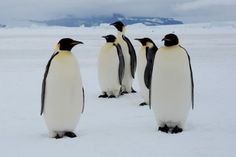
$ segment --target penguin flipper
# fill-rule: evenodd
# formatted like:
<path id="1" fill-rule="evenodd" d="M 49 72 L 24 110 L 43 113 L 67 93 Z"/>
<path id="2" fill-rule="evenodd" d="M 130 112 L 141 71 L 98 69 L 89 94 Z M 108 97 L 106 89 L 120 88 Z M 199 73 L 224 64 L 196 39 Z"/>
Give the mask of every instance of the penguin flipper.
<path id="1" fill-rule="evenodd" d="M 83 104 L 81 113 L 85 112 L 84 111 L 85 103 L 85 98 L 84 87 L 82 87 L 83 100 Z"/>
<path id="2" fill-rule="evenodd" d="M 181 48 L 186 52 L 188 59 L 190 71 L 190 76 L 191 74 L 190 78 L 191 76 L 191 90 L 192 104 L 192 109 L 194 109 L 194 87 L 193 74 L 191 64 L 191 60 L 189 55 L 187 51 L 184 47 L 180 46 L 180 48 Z"/>
<path id="3" fill-rule="evenodd" d="M 118 69 L 119 81 L 120 85 L 122 85 L 122 81 L 124 76 L 125 63 L 124 58 L 120 44 L 114 44 L 114 46 L 115 46 L 117 50 L 117 54 L 119 59 L 119 71 Z"/>
<path id="4" fill-rule="evenodd" d="M 148 103 L 150 110 L 151 108 L 151 85 L 150 83 L 149 96 L 149 103 Z M 151 81 L 150 80 L 150 82 L 151 82 Z"/>
<path id="5" fill-rule="evenodd" d="M 154 61 L 156 52 L 157 52 L 158 49 L 155 45 L 151 48 L 146 48 L 146 55 L 147 63 L 144 73 L 144 81 L 147 88 L 150 89 L 151 81 L 152 74 Z"/>
<path id="6" fill-rule="evenodd" d="M 57 52 L 53 54 L 49 60 L 46 66 L 46 67 L 43 80 L 42 84 L 41 99 L 41 110 L 40 115 L 42 115 L 44 111 L 45 98 L 46 90 L 46 81 L 49 70 L 51 63 L 52 59 L 60 52 Z"/>
<path id="7" fill-rule="evenodd" d="M 149 103 L 148 103 L 150 110 L 151 108 L 151 97 L 152 91 L 151 87 L 152 79 L 152 74 L 154 63 L 156 53 L 158 49 L 154 43 L 153 42 L 154 46 L 152 48 L 147 51 L 148 52 L 146 56 L 147 57 L 147 61 L 151 63 L 152 64 L 151 67 L 152 67 L 150 76 L 149 81 L 149 89 L 148 87 L 149 91 Z"/>
<path id="8" fill-rule="evenodd" d="M 151 63 L 147 63 L 144 73 L 144 82 L 147 88 L 150 89 L 151 80 L 152 70 L 152 64 Z"/>
<path id="9" fill-rule="evenodd" d="M 123 40 L 127 43 L 129 51 L 130 57 L 131 72 L 132 77 L 135 78 L 135 73 L 137 65 L 137 59 L 134 47 L 133 46 L 129 39 L 125 36 L 123 34 Z"/>

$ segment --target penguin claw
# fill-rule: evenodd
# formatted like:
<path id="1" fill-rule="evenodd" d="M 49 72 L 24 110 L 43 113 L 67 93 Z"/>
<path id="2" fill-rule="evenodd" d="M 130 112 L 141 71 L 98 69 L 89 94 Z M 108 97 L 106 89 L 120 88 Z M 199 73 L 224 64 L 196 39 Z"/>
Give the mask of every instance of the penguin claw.
<path id="1" fill-rule="evenodd" d="M 107 98 L 108 96 L 106 93 L 102 95 L 97 96 L 99 97 L 97 98 Z"/>
<path id="2" fill-rule="evenodd" d="M 56 139 L 60 139 L 64 137 L 57 134 L 54 138 Z"/>
<path id="3" fill-rule="evenodd" d="M 132 89 L 131 93 L 137 93 L 133 88 Z"/>
<path id="4" fill-rule="evenodd" d="M 171 131 L 172 135 L 173 134 L 181 133 L 183 130 L 184 129 L 177 127 L 179 126 L 175 126 Z"/>
<path id="5" fill-rule="evenodd" d="M 143 106 L 148 105 L 146 102 L 142 102 L 144 103 L 139 104 L 139 106 Z"/>
<path id="6" fill-rule="evenodd" d="M 123 91 L 122 93 L 121 91 L 121 95 L 128 94 L 128 92 L 127 91 Z"/>
<path id="7" fill-rule="evenodd" d="M 169 127 L 166 125 L 162 126 L 164 127 L 159 127 L 158 130 L 159 131 L 167 133 L 169 132 Z"/>
<path id="8" fill-rule="evenodd" d="M 108 98 L 117 98 L 113 95 L 109 95 L 111 96 L 108 96 Z"/>
<path id="9" fill-rule="evenodd" d="M 71 132 L 65 132 L 65 136 L 72 138 L 78 137 L 77 136 L 75 133 Z"/>

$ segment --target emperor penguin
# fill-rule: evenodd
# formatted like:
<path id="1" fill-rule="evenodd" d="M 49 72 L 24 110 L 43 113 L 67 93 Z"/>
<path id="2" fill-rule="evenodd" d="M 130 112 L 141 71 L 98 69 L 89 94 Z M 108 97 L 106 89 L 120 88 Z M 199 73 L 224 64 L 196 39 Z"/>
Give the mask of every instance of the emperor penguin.
<path id="1" fill-rule="evenodd" d="M 117 38 L 117 42 L 120 44 L 124 58 L 125 62 L 125 66 L 124 77 L 122 83 L 122 94 L 130 93 L 134 93 L 136 92 L 132 87 L 133 80 L 135 77 L 136 68 L 137 64 L 137 60 L 135 50 L 132 44 L 129 39 L 125 36 L 125 25 L 120 21 L 118 21 L 111 24 L 112 25 L 118 30 Z"/>
<path id="2" fill-rule="evenodd" d="M 123 54 L 120 46 L 116 41 L 116 37 L 113 35 L 108 35 L 102 37 L 106 39 L 106 43 L 102 48 L 99 55 L 98 60 L 98 74 L 99 82 L 102 93 L 103 94 L 98 97 L 101 98 L 106 98 L 106 97 L 110 98 L 114 98 L 119 96 L 121 92 L 121 88 L 122 82 L 124 75 L 125 63 Z"/>
<path id="3" fill-rule="evenodd" d="M 152 75 L 153 66 L 155 55 L 158 49 L 154 42 L 149 38 L 143 38 L 139 39 L 134 39 L 137 40 L 142 44 L 142 46 L 139 51 L 137 59 L 138 60 L 137 69 L 138 79 L 140 88 L 140 92 L 144 100 L 144 102 L 139 105 L 141 106 L 148 105 L 149 103 L 149 91 L 151 83 L 151 79 Z"/>
<path id="4" fill-rule="evenodd" d="M 154 62 L 152 79 L 151 84 L 150 96 L 151 106 L 154 112 L 156 120 L 159 126 L 158 130 L 163 132 L 178 133 L 183 131 L 183 128 L 187 118 L 190 108 L 194 106 L 194 88 L 193 75 L 192 71 L 190 58 L 185 48 L 180 46 L 178 37 L 174 34 L 168 34 L 161 40 L 164 41 L 164 45 L 157 51 Z"/>
<path id="5" fill-rule="evenodd" d="M 42 84 L 41 103 L 41 116 L 43 113 L 47 127 L 49 131 L 49 137 L 56 138 L 56 139 L 61 138 L 65 136 L 73 138 L 77 135 L 73 132 L 76 127 L 79 120 L 80 116 L 83 111 L 84 107 L 84 90 L 82 84 L 80 72 L 80 68 L 76 58 L 72 53 L 71 50 L 75 45 L 79 44 L 83 44 L 82 42 L 73 40 L 69 38 L 63 38 L 58 42 L 55 53 L 51 57 L 47 63 Z"/>

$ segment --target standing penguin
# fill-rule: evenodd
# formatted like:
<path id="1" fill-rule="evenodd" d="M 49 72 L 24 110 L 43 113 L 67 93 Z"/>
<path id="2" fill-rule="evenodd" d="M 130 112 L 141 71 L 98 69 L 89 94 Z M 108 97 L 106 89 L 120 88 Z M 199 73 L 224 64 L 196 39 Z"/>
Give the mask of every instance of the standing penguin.
<path id="1" fill-rule="evenodd" d="M 103 98 L 107 97 L 112 98 L 117 97 L 120 95 L 121 89 L 121 85 L 124 75 L 125 62 L 124 59 L 121 49 L 120 45 L 116 42 L 116 37 L 113 35 L 109 35 L 105 36 L 102 36 L 106 39 L 106 43 L 102 48 L 99 55 L 98 62 L 98 75 L 100 87 L 102 91 L 102 95 L 99 96 L 99 98 Z"/>
<path id="2" fill-rule="evenodd" d="M 153 110 L 156 118 L 156 120 L 159 126 L 158 130 L 164 132 L 177 133 L 182 132 L 186 120 L 190 109 L 194 102 L 194 88 L 192 70 L 191 65 L 190 58 L 187 52 L 183 47 L 179 45 L 178 37 L 174 34 L 168 34 L 162 39 L 164 42 L 164 46 L 159 49 L 155 57 L 153 69 L 153 73 L 152 77 L 150 94 L 151 104 Z"/>
<path id="3" fill-rule="evenodd" d="M 117 21 L 117 22 L 110 24 L 114 26 L 115 26 L 118 31 L 117 37 L 117 41 L 120 45 L 122 50 L 123 56 L 124 54 L 125 66 L 124 77 L 122 83 L 122 93 L 133 93 L 137 92 L 132 88 L 132 84 L 134 77 L 135 79 L 135 74 L 137 63 L 136 55 L 135 50 L 129 39 L 125 36 L 125 26 L 121 21 Z"/>
<path id="4" fill-rule="evenodd" d="M 142 106 L 149 104 L 149 89 L 150 89 L 152 73 L 154 60 L 156 52 L 158 49 L 154 42 L 149 38 L 143 38 L 141 39 L 136 39 L 134 40 L 138 40 L 142 45 L 138 55 L 138 66 L 137 71 L 139 83 L 140 88 L 140 92 L 144 99 L 144 102 L 139 105 Z"/>
<path id="5" fill-rule="evenodd" d="M 72 54 L 71 50 L 74 46 L 78 44 L 82 44 L 82 42 L 73 40 L 69 38 L 61 39 L 57 45 L 56 52 L 53 54 L 48 63 L 45 71 L 42 85 L 41 102 L 41 115 L 44 114 L 45 121 L 49 131 L 49 136 L 53 138 L 62 138 L 63 136 L 67 136 L 72 138 L 77 136 L 73 132 L 76 127 L 84 107 L 84 92 L 81 79 L 80 72 L 79 64 L 77 62 L 76 57 Z"/>

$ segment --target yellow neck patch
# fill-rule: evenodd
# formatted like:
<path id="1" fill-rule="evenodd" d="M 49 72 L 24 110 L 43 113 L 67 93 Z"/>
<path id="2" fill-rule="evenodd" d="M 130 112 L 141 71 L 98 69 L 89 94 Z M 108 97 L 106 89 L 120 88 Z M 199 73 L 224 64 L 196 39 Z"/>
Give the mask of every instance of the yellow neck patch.
<path id="1" fill-rule="evenodd" d="M 55 52 L 60 51 L 60 44 L 59 43 L 56 45 Z"/>
<path id="2" fill-rule="evenodd" d="M 147 42 L 146 45 L 146 47 L 150 48 L 154 46 L 153 43 L 149 42 Z"/>
<path id="3" fill-rule="evenodd" d="M 124 25 L 122 28 L 122 33 L 124 34 L 126 30 Z"/>

